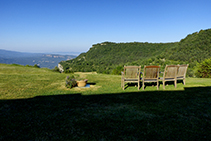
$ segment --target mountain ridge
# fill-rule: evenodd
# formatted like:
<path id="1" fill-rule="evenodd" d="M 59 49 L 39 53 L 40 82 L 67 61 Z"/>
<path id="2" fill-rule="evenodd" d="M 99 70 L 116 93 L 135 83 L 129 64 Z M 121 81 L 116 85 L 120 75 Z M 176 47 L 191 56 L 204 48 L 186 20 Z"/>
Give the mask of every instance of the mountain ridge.
<path id="1" fill-rule="evenodd" d="M 179 42 L 163 43 L 134 42 L 128 43 L 121 43 L 105 42 L 92 45 L 88 52 L 80 54 L 80 55 L 73 59 L 68 61 L 61 61 L 60 63 L 64 68 L 65 70 L 78 71 L 96 71 L 100 73 L 114 73 L 115 70 L 121 68 L 125 65 L 142 65 L 140 66 L 149 65 L 160 65 L 164 68 L 166 64 L 190 64 L 189 71 L 193 71 L 195 65 L 200 62 L 207 58 L 211 57 L 211 29 L 207 29 L 205 30 L 201 30 L 188 35 L 183 39 L 182 38 Z M 190 76 L 192 74 L 189 72 Z"/>
<path id="2" fill-rule="evenodd" d="M 12 64 L 29 65 L 34 65 L 36 64 L 42 68 L 44 67 L 46 68 L 53 69 L 56 65 L 57 67 L 58 63 L 62 61 L 63 60 L 68 60 L 72 59 L 76 57 L 75 55 L 66 55 L 54 54 L 36 53 L 32 53 L 22 52 L 12 51 L 8 50 L 0 49 L 0 63 L 8 64 Z"/>

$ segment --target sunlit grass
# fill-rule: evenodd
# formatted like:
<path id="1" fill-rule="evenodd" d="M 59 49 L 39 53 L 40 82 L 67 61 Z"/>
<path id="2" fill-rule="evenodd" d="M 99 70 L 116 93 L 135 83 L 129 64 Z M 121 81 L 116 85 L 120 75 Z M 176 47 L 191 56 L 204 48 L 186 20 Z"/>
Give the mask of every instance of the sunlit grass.
<path id="1" fill-rule="evenodd" d="M 90 88 L 79 88 L 67 89 L 65 86 L 65 79 L 68 74 L 63 74 L 57 73 L 45 68 L 38 68 L 28 67 L 13 65 L 0 64 L 0 99 L 8 99 L 25 98 L 29 98 L 41 95 L 48 95 L 67 94 L 71 94 L 79 93 L 85 95 L 102 94 L 117 93 L 134 92 L 138 91 L 137 87 L 133 86 L 129 86 L 124 90 L 122 90 L 121 85 L 121 76 L 115 75 L 111 75 L 92 73 L 75 73 L 84 78 L 88 78 L 88 83 L 92 84 Z M 184 87 L 195 87 L 211 86 L 211 79 L 191 78 L 187 78 L 185 86 L 180 81 L 177 85 L 177 88 L 174 88 L 174 85 L 172 84 L 167 85 L 165 90 L 184 90 Z M 151 85 L 146 87 L 144 91 L 157 91 L 156 86 Z M 161 82 L 160 83 L 159 91 L 163 90 L 163 86 Z M 143 92 L 142 87 L 138 92 Z"/>

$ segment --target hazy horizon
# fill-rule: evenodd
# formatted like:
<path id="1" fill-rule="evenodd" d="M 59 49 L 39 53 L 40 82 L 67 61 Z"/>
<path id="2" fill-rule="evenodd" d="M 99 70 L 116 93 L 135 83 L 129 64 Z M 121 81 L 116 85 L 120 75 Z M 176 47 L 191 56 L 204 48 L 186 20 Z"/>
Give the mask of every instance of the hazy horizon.
<path id="1" fill-rule="evenodd" d="M 30 52 L 20 51 L 10 50 L 4 49 L 0 49 L 0 52 L 2 50 L 14 52 L 25 53 L 35 53 L 40 54 L 38 53 L 43 54 L 52 54 L 65 55 L 73 55 L 77 56 L 81 54 L 82 53 L 84 52 L 32 52 L 28 51 Z"/>

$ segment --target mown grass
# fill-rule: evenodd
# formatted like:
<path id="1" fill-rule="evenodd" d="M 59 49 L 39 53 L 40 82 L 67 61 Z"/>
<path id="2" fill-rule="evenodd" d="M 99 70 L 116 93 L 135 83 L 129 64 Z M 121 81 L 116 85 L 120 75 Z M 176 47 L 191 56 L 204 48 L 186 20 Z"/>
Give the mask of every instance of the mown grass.
<path id="1" fill-rule="evenodd" d="M 137 87 L 129 86 L 123 91 L 121 87 L 120 80 L 121 76 L 90 73 L 77 73 L 90 80 L 91 88 L 77 88 L 69 89 L 65 88 L 65 77 L 69 74 L 61 74 L 53 72 L 47 69 L 42 69 L 19 66 L 0 64 L 0 131 L 0 140 L 209 140 L 211 136 L 211 79 L 187 78 L 185 88 L 182 83 L 178 83 L 177 89 L 170 82 L 164 91 L 161 84 L 158 92 L 156 87 L 147 86 L 145 90 L 137 90 Z"/>

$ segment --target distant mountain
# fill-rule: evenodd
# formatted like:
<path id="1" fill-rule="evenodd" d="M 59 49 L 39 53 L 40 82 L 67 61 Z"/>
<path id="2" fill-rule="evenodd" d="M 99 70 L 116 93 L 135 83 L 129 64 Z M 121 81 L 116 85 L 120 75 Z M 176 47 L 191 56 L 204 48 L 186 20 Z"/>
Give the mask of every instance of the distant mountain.
<path id="1" fill-rule="evenodd" d="M 50 52 L 46 54 L 54 54 L 67 55 L 72 55 L 77 56 L 81 54 L 83 52 Z"/>
<path id="2" fill-rule="evenodd" d="M 65 70 L 78 71 L 86 72 L 87 71 L 96 71 L 100 73 L 111 73 L 115 74 L 120 72 L 124 65 L 141 65 L 142 67 L 145 65 L 161 65 L 162 69 L 164 68 L 166 64 L 170 65 L 171 64 L 189 64 L 188 74 L 189 76 L 193 75 L 193 69 L 196 64 L 206 59 L 211 57 L 211 28 L 206 30 L 201 30 L 192 34 L 188 35 L 187 37 L 183 39 L 179 42 L 165 43 L 150 43 L 146 42 L 144 43 L 138 42 L 124 43 L 120 43 L 106 42 L 95 44 L 90 48 L 88 52 L 82 53 L 74 59 L 66 61 L 61 61 L 60 63 Z"/>
<path id="3" fill-rule="evenodd" d="M 12 64 L 29 65 L 35 65 L 35 64 L 39 65 L 42 69 L 43 67 L 52 69 L 56 66 L 58 66 L 58 63 L 62 61 L 70 60 L 76 57 L 76 55 L 65 55 L 53 54 L 35 53 L 25 53 L 21 52 L 11 51 L 0 49 L 0 63 L 8 64 Z"/>
<path id="4" fill-rule="evenodd" d="M 14 58 L 25 57 L 40 56 L 43 54 L 37 53 L 26 53 L 22 52 L 12 51 L 0 49 L 0 58 L 5 58 L 9 59 Z"/>

